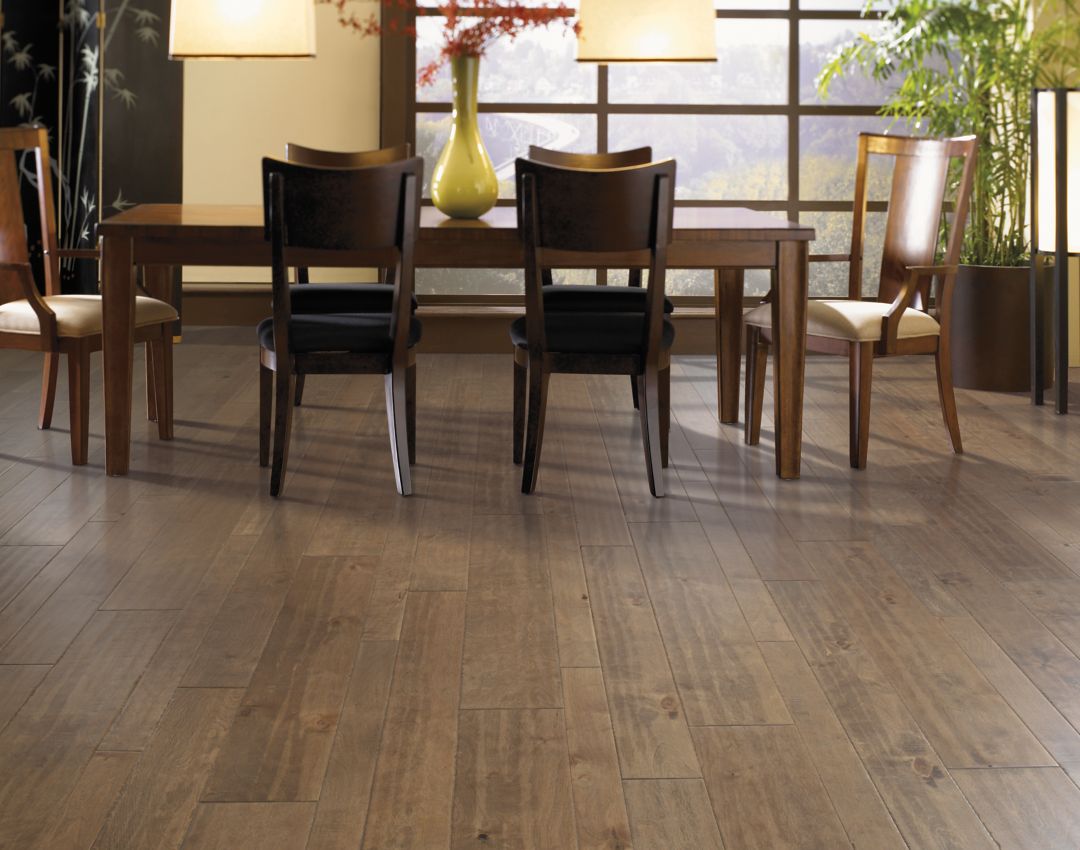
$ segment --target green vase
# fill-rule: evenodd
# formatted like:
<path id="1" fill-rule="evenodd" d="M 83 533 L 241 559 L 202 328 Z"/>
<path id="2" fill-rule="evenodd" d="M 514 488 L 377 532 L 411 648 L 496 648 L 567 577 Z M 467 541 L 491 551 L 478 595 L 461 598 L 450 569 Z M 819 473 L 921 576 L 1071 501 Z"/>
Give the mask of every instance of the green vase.
<path id="1" fill-rule="evenodd" d="M 449 138 L 436 163 L 431 182 L 431 195 L 435 207 L 452 218 L 473 219 L 480 217 L 494 206 L 498 196 L 498 182 L 493 165 L 481 138 L 478 126 L 478 92 L 479 56 L 457 56 L 451 59 L 453 90 L 453 121 Z"/>

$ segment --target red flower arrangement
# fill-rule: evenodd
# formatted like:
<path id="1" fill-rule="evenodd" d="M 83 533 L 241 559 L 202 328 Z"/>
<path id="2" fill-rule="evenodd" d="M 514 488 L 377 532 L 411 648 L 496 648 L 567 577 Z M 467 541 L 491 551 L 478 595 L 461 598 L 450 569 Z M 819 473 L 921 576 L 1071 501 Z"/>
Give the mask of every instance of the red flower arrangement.
<path id="1" fill-rule="evenodd" d="M 503 0 L 447 0 L 436 9 L 446 22 L 443 27 L 444 42 L 437 59 L 418 70 L 418 81 L 421 86 L 433 83 L 439 70 L 452 58 L 458 56 L 482 56 L 497 39 L 506 37 L 512 40 L 524 31 L 560 24 L 568 31 L 578 34 L 580 26 L 574 19 L 575 11 L 564 3 L 529 6 Z M 347 9 L 351 0 L 318 0 L 336 6 L 340 24 L 364 36 L 380 35 L 384 32 L 416 37 L 415 27 L 402 27 L 394 17 L 384 29 L 376 13 L 361 17 Z M 384 6 L 410 10 L 418 9 L 417 0 L 381 0 Z"/>

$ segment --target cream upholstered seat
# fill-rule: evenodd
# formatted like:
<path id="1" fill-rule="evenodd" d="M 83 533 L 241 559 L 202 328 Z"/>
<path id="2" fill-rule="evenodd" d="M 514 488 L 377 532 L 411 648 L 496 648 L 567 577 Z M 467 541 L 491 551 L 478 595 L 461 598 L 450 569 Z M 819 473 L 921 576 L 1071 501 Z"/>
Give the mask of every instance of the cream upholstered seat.
<path id="1" fill-rule="evenodd" d="M 78 338 L 101 335 L 103 326 L 101 298 L 95 295 L 46 295 L 41 300 L 56 314 L 56 329 L 58 337 Z M 0 332 L 13 333 L 39 334 L 41 330 L 38 316 L 26 299 L 0 304 Z M 173 321 L 178 318 L 177 312 L 171 305 L 153 298 L 137 296 L 135 308 L 135 327 L 143 327 Z"/>
<path id="2" fill-rule="evenodd" d="M 876 341 L 882 336 L 882 320 L 892 305 L 883 301 L 833 300 L 809 301 L 807 335 L 815 337 L 822 337 L 857 342 Z M 913 308 L 908 308 L 902 313 L 896 338 L 901 339 L 940 335 L 940 325 L 931 315 Z M 771 305 L 767 303 L 755 308 L 743 317 L 746 323 L 753 326 L 766 328 L 771 327 Z"/>

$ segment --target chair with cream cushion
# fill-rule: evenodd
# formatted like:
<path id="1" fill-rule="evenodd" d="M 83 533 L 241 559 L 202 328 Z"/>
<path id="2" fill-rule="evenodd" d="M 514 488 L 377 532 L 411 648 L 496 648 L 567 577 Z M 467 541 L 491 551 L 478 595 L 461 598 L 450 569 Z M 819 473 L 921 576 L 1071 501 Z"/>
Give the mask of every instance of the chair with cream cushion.
<path id="1" fill-rule="evenodd" d="M 851 254 L 816 256 L 815 261 L 849 262 L 849 298 L 809 301 L 807 315 L 807 350 L 849 356 L 850 460 L 852 468 L 865 468 L 867 457 L 872 366 L 874 357 L 931 353 L 935 357 L 940 404 L 955 453 L 963 452 L 952 385 L 949 355 L 949 320 L 953 284 L 959 260 L 972 183 L 977 141 L 974 137 L 939 139 L 860 134 L 858 147 Z M 868 203 L 868 164 L 870 156 L 893 158 L 894 166 L 878 292 L 875 300 L 862 300 L 864 230 Z M 772 336 L 773 306 L 768 300 L 745 315 L 747 361 L 746 406 L 746 443 L 757 444 L 760 434 L 766 360 Z M 957 159 L 963 163 L 944 259 L 935 264 L 951 164 Z"/>
<path id="2" fill-rule="evenodd" d="M 44 351 L 45 361 L 38 427 L 50 428 L 61 353 L 68 356 L 72 464 L 81 465 L 87 462 L 88 446 L 90 354 L 101 349 L 103 321 L 100 296 L 60 294 L 60 261 L 62 257 L 97 259 L 96 250 L 59 251 L 57 243 L 47 130 L 36 127 L 0 128 L 0 348 Z M 135 301 L 136 342 L 145 342 L 152 353 L 154 392 L 160 438 L 172 438 L 172 326 L 178 312 L 166 302 L 140 296 Z M 31 270 L 16 158 L 17 152 L 28 154 L 35 173 L 44 254 L 45 296 L 38 293 Z"/>

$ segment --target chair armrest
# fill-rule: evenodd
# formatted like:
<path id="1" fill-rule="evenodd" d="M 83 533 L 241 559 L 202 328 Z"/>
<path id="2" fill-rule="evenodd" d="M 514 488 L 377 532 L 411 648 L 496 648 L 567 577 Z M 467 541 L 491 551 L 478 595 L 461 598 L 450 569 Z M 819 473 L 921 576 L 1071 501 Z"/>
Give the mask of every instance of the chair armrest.
<path id="1" fill-rule="evenodd" d="M 19 282 L 22 294 L 38 318 L 42 336 L 47 338 L 54 343 L 56 339 L 56 315 L 38 293 L 29 263 L 20 263 L 0 262 L 0 273 L 13 273 Z"/>
<path id="2" fill-rule="evenodd" d="M 881 343 L 886 354 L 896 353 L 899 324 L 905 311 L 912 306 L 920 281 L 928 277 L 936 277 L 943 281 L 950 281 L 959 268 L 954 265 L 920 265 L 906 267 L 907 278 L 882 320 L 882 330 Z M 952 293 L 942 293 L 947 297 Z"/>
<path id="3" fill-rule="evenodd" d="M 810 254 L 808 260 L 812 263 L 839 262 L 847 262 L 851 261 L 851 254 Z"/>

